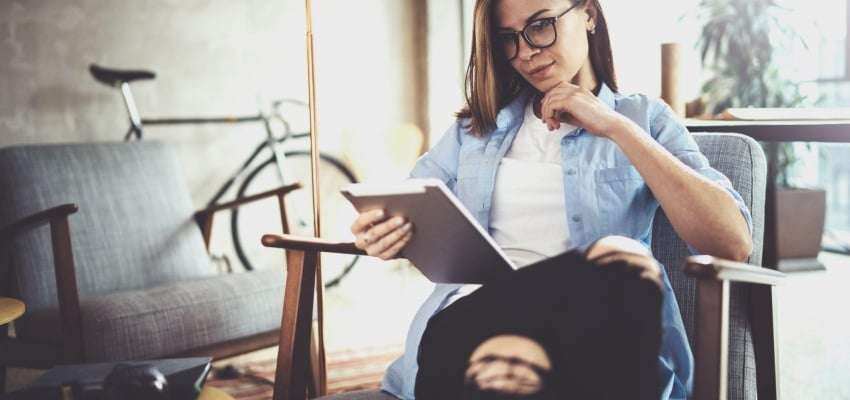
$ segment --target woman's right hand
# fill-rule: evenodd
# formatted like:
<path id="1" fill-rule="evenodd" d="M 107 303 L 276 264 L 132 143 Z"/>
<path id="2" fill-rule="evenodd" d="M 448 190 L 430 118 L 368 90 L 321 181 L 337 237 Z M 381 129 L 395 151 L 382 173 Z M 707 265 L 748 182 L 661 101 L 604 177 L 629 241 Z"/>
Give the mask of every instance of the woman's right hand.
<path id="1" fill-rule="evenodd" d="M 386 260 L 394 259 L 412 237 L 412 223 L 407 221 L 402 217 L 395 217 L 387 219 L 383 210 L 379 209 L 360 213 L 351 226 L 351 231 L 355 237 L 355 247 L 365 251 L 368 255 Z"/>

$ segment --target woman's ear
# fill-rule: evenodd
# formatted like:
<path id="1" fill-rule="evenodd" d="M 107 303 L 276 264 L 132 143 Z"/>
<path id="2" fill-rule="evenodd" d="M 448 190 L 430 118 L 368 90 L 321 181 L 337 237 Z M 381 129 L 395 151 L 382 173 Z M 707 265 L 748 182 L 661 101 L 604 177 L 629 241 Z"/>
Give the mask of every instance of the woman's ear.
<path id="1" fill-rule="evenodd" d="M 591 32 L 595 32 L 597 21 L 598 10 L 597 9 L 594 1 L 588 1 L 585 7 L 586 21 L 586 30 Z"/>

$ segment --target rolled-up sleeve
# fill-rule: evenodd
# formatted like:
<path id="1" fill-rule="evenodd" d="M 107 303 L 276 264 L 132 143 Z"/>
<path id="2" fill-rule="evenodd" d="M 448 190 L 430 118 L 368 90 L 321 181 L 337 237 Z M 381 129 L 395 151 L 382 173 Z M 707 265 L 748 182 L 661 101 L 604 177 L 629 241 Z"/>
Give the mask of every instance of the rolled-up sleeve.
<path id="1" fill-rule="evenodd" d="M 410 178 L 434 178 L 443 181 L 450 190 L 453 190 L 455 185 L 458 165 L 460 146 L 461 148 L 462 122 L 458 121 L 453 124 L 442 136 L 437 143 L 418 159 L 414 167 L 410 173 Z"/>
<path id="2" fill-rule="evenodd" d="M 708 159 L 702 154 L 696 142 L 685 126 L 678 120 L 669 106 L 659 100 L 655 100 L 650 108 L 650 121 L 651 135 L 664 147 L 685 164 L 704 177 L 720 185 L 734 200 L 739 210 L 745 219 L 751 236 L 753 231 L 753 224 L 751 212 L 741 196 L 733 187 L 729 179 L 724 175 L 709 165 Z M 691 254 L 700 254 L 696 249 L 689 245 L 687 246 Z"/>

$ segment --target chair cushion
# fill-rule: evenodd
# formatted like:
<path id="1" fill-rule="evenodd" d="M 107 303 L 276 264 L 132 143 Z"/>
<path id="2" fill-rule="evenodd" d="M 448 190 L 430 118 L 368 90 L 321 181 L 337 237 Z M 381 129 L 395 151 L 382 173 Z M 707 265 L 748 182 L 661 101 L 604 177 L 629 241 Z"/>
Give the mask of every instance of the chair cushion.
<path id="1" fill-rule="evenodd" d="M 319 400 L 396 400 L 397 398 L 385 392 L 381 391 L 359 391 L 357 392 L 352 392 L 339 394 L 335 395 L 327 396 L 317 399 Z"/>
<path id="2" fill-rule="evenodd" d="M 143 290 L 126 291 L 88 297 L 81 300 L 83 318 L 84 348 L 86 361 L 113 361 L 166 356 L 213 344 L 279 329 L 281 320 L 284 279 L 283 269 L 269 269 L 248 273 L 234 274 L 165 285 Z M 36 312 L 26 324 L 20 326 L 19 335 L 22 339 L 53 343 L 59 343 L 60 337 L 56 311 Z"/>
<path id="3" fill-rule="evenodd" d="M 177 157 L 169 147 L 162 143 L 148 141 L 131 143 L 92 143 L 15 146 L 0 149 L 0 227 L 31 214 L 66 203 L 76 203 L 80 211 L 69 218 L 79 292 L 84 296 L 148 288 L 172 282 L 214 275 L 198 228 L 193 219 L 193 208 Z M 4 273 L 5 266 L 0 264 L 0 280 L 10 275 L 13 287 L 0 286 L 0 293 L 10 291 L 26 303 L 29 312 L 56 307 L 57 299 L 49 226 L 43 226 L 17 236 L 9 243 L 8 254 L 0 262 L 11 260 L 12 275 Z"/>

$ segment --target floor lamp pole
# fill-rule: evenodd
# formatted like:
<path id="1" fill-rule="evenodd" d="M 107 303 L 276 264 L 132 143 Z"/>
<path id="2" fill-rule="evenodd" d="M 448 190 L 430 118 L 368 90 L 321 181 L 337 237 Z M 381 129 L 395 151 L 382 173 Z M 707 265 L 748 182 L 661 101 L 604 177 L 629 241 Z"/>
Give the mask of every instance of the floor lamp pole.
<path id="1" fill-rule="evenodd" d="M 311 0 L 306 0 L 306 23 L 307 59 L 310 126 L 310 146 L 313 211 L 315 236 L 320 238 L 321 232 L 318 163 L 319 159 L 317 112 L 313 33 L 312 26 L 312 13 Z M 324 287 L 322 278 L 320 257 L 317 256 L 316 286 L 317 322 L 311 340 L 315 345 L 310 346 L 315 353 L 311 355 L 313 379 L 317 392 L 317 397 L 323 396 L 326 392 L 327 385 L 326 378 L 326 367 L 324 341 L 323 310 L 323 291 Z"/>

